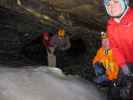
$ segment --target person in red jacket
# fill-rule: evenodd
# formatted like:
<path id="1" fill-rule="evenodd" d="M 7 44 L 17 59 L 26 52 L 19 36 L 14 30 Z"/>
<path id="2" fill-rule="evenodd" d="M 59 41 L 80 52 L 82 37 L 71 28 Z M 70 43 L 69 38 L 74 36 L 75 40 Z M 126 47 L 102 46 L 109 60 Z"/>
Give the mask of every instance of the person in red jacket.
<path id="1" fill-rule="evenodd" d="M 104 0 L 104 4 L 107 12 L 110 17 L 110 18 L 107 23 L 107 31 L 110 43 L 111 48 L 116 59 L 117 63 L 120 67 L 121 71 L 124 75 L 130 75 L 131 72 L 129 67 L 128 64 L 133 64 L 133 10 L 132 8 L 128 6 L 129 1 L 127 0 Z"/>
<path id="2" fill-rule="evenodd" d="M 43 32 L 42 35 L 43 40 L 42 38 L 42 40 L 45 50 L 46 48 L 47 54 L 48 66 L 52 67 L 56 67 L 56 58 L 54 54 L 54 51 L 55 49 L 51 42 L 51 38 L 48 32 Z"/>

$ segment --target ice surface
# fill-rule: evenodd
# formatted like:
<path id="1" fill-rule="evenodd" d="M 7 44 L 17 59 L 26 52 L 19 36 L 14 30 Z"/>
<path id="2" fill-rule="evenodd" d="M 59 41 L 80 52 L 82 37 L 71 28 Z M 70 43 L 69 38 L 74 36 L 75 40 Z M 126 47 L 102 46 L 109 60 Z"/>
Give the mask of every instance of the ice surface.
<path id="1" fill-rule="evenodd" d="M 98 91 L 96 89 L 91 83 L 83 80 L 79 78 L 72 76 L 65 76 L 62 72 L 62 71 L 56 68 L 50 68 L 42 66 L 43 67 L 35 68 L 0 68 L 0 100 L 104 100 L 103 97 L 103 95 Z"/>

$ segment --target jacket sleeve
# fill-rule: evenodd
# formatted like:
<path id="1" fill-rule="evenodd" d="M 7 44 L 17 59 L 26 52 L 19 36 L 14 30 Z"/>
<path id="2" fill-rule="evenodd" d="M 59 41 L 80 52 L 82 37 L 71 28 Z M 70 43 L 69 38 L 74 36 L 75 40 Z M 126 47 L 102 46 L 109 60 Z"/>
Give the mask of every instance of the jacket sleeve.
<path id="1" fill-rule="evenodd" d="M 94 58 L 92 62 L 92 64 L 94 64 L 100 61 L 101 59 L 101 54 L 102 56 L 101 52 L 102 54 L 102 49 L 100 48 L 97 52 L 95 57 Z"/>
<path id="2" fill-rule="evenodd" d="M 119 67 L 123 67 L 121 66 L 126 63 L 125 60 L 125 59 L 122 52 L 119 48 L 116 41 L 115 40 L 112 36 L 113 35 L 109 35 L 110 46 L 113 52 L 113 55 Z"/>
<path id="3" fill-rule="evenodd" d="M 64 40 L 64 44 L 66 45 L 62 46 L 62 50 L 66 50 L 70 48 L 71 46 L 70 40 L 68 36 L 66 36 Z"/>

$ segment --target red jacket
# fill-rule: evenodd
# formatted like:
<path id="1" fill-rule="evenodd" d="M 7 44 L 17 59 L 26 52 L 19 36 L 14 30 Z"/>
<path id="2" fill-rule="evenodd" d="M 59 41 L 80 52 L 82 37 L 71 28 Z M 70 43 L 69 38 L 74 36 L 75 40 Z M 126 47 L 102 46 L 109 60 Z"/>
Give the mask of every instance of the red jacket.
<path id="1" fill-rule="evenodd" d="M 43 39 L 43 43 L 45 48 L 49 48 L 51 45 L 51 39 L 48 32 L 44 32 L 42 33 Z M 48 40 L 45 40 L 45 37 L 48 37 Z"/>
<path id="2" fill-rule="evenodd" d="M 108 32 L 110 42 L 111 48 L 116 59 L 118 65 L 120 66 L 127 63 L 133 63 L 133 9 L 131 8 L 128 9 L 128 10 L 121 20 L 120 23 L 117 23 L 116 20 L 115 22 L 113 18 L 110 18 L 109 22 L 108 20 L 107 29 L 107 34 Z"/>

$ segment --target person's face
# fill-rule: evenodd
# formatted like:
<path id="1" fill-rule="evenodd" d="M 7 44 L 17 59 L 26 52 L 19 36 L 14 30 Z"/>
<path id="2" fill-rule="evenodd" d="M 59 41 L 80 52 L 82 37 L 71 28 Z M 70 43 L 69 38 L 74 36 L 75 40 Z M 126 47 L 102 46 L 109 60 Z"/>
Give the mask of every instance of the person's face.
<path id="1" fill-rule="evenodd" d="M 47 40 L 49 39 L 48 36 L 44 36 L 44 39 Z"/>
<path id="2" fill-rule="evenodd" d="M 109 0 L 106 6 L 107 9 L 110 16 L 119 16 L 122 12 L 122 7 L 120 3 L 120 0 Z"/>
<path id="3" fill-rule="evenodd" d="M 58 35 L 60 38 L 64 38 L 64 33 L 65 35 L 64 30 L 65 29 L 62 29 L 58 31 Z"/>
<path id="4" fill-rule="evenodd" d="M 109 46 L 109 40 L 107 39 L 102 39 L 102 46 L 103 48 L 107 48 L 108 50 Z"/>

